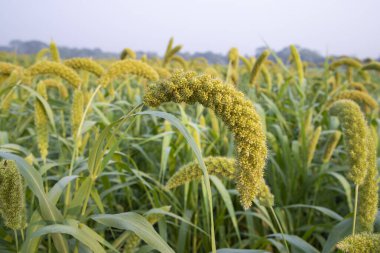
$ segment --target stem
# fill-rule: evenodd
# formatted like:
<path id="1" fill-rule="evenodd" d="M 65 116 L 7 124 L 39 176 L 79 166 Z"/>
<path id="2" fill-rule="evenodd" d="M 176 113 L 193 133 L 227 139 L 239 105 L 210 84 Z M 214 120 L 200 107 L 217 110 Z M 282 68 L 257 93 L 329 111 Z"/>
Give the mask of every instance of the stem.
<path id="1" fill-rule="evenodd" d="M 17 232 L 14 228 L 13 232 L 14 230 L 14 234 L 16 247 L 17 252 L 19 252 L 18 237 Z"/>
<path id="2" fill-rule="evenodd" d="M 355 188 L 355 202 L 354 211 L 353 222 L 352 235 L 355 235 L 356 225 L 357 208 L 358 202 L 358 197 L 359 185 L 356 185 Z"/>
<path id="3" fill-rule="evenodd" d="M 91 181 L 91 183 L 89 187 L 89 191 L 86 197 L 82 208 L 81 215 L 82 216 L 84 216 L 85 215 L 88 203 L 92 189 L 93 186 L 96 179 L 97 178 L 93 178 Z"/>
<path id="4" fill-rule="evenodd" d="M 272 206 L 270 206 L 269 209 L 270 209 L 272 214 L 274 217 L 281 234 L 285 245 L 288 253 L 290 253 L 290 251 L 286 240 L 284 234 L 280 221 L 279 221 L 275 212 Z"/>
<path id="5" fill-rule="evenodd" d="M 92 95 L 86 106 L 85 110 L 84 110 L 82 118 L 78 128 L 76 136 L 74 138 L 74 148 L 70 165 L 69 174 L 70 177 L 73 173 L 73 169 L 75 161 L 78 151 L 78 145 L 77 141 L 81 134 L 83 124 L 88 111 L 97 93 L 100 89 L 102 85 L 98 85 Z M 70 203 L 70 200 L 71 182 L 70 182 L 67 187 L 66 191 L 65 206 L 65 213 L 64 211 L 65 215 L 68 207 Z"/>

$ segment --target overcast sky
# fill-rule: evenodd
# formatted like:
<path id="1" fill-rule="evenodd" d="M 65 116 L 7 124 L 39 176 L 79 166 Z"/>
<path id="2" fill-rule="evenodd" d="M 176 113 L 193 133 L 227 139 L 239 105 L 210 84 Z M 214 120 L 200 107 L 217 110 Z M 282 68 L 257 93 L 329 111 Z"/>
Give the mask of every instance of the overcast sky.
<path id="1" fill-rule="evenodd" d="M 119 52 L 126 46 L 135 50 L 154 51 L 162 54 L 170 37 L 174 36 L 175 42 L 184 46 L 183 51 L 204 51 L 211 50 L 215 52 L 226 53 L 230 47 L 238 47 L 243 54 L 254 54 L 257 47 L 263 46 L 265 42 L 272 48 L 277 50 L 293 43 L 316 50 L 323 54 L 346 54 L 362 57 L 380 57 L 380 0 L 132 0 L 0 0 L 0 45 L 6 45 L 12 39 L 30 40 L 35 39 L 47 42 L 53 39 L 60 45 L 76 47 L 100 48 L 107 51 Z"/>

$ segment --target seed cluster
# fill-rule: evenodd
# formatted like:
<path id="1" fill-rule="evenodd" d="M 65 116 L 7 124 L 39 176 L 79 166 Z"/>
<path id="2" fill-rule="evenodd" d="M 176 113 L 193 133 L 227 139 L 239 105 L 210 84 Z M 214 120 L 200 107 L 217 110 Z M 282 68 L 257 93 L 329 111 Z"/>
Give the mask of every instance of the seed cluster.
<path id="1" fill-rule="evenodd" d="M 16 230 L 24 229 L 26 226 L 26 210 L 25 206 L 24 185 L 23 179 L 17 167 L 15 162 L 12 160 L 4 160 L 0 162 L 0 213 L 3 219 L 6 226 L 11 229 Z"/>
<path id="2" fill-rule="evenodd" d="M 105 74 L 101 76 L 99 80 L 99 84 L 101 84 L 105 88 L 111 81 L 119 76 L 128 74 L 132 74 L 143 77 L 149 80 L 154 81 L 158 81 L 159 77 L 156 71 L 151 67 L 147 64 L 137 60 L 126 59 L 126 60 L 117 61 L 110 66 Z"/>
<path id="3" fill-rule="evenodd" d="M 63 63 L 67 66 L 77 71 L 82 70 L 88 71 L 98 77 L 99 77 L 105 73 L 104 68 L 99 64 L 93 60 L 88 58 L 70 58 L 72 59 L 65 60 Z"/>
<path id="4" fill-rule="evenodd" d="M 234 134 L 235 138 L 235 148 L 237 155 L 237 167 L 236 176 L 237 189 L 240 194 L 240 202 L 245 209 L 249 208 L 254 198 L 258 195 L 261 190 L 267 154 L 266 137 L 262 126 L 260 117 L 256 112 L 251 102 L 245 98 L 243 93 L 237 91 L 234 87 L 224 84 L 219 80 L 206 75 L 197 76 L 194 72 L 186 72 L 178 71 L 173 74 L 171 78 L 149 87 L 144 97 L 144 102 L 150 106 L 158 106 L 163 103 L 172 101 L 178 103 L 185 102 L 191 104 L 198 102 L 207 107 L 215 111 L 216 113 Z"/>
<path id="5" fill-rule="evenodd" d="M 204 159 L 207 170 L 210 175 L 216 175 L 228 179 L 233 179 L 235 174 L 235 163 L 236 163 L 235 159 L 222 157 L 208 157 Z M 185 165 L 178 170 L 169 180 L 165 186 L 169 189 L 175 188 L 184 184 L 192 181 L 201 179 L 203 175 L 202 171 L 197 161 Z"/>
<path id="6" fill-rule="evenodd" d="M 356 103 L 350 100 L 342 99 L 344 100 L 339 100 L 333 103 L 330 109 L 331 114 L 338 116 L 339 119 L 342 126 L 346 149 L 350 161 L 351 167 L 348 177 L 350 179 L 357 185 L 361 185 L 363 182 L 367 172 L 367 140 L 366 142 L 367 135 L 366 122 L 364 116 L 359 107 Z"/>

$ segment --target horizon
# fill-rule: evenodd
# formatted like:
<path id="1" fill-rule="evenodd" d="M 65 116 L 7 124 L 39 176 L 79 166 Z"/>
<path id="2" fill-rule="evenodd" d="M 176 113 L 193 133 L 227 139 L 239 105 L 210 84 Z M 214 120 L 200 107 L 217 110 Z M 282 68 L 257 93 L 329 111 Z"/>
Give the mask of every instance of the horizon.
<path id="1" fill-rule="evenodd" d="M 47 43 L 53 40 L 60 46 L 75 48 L 98 48 L 106 52 L 118 52 L 127 47 L 136 51 L 155 52 L 162 56 L 170 37 L 174 37 L 175 44 L 183 45 L 182 52 L 210 52 L 226 54 L 231 47 L 237 47 L 242 55 L 254 55 L 256 49 L 263 46 L 267 43 L 270 48 L 277 51 L 291 44 L 295 44 L 315 51 L 322 55 L 348 55 L 361 58 L 380 58 L 380 33 L 375 33 L 380 25 L 380 21 L 373 19 L 380 7 L 380 3 L 374 0 L 365 0 L 358 2 L 354 0 L 322 0 L 317 3 L 306 3 L 301 0 L 289 0 L 275 3 L 275 0 L 269 0 L 265 2 L 242 0 L 238 1 L 224 0 L 196 0 L 191 2 L 168 0 L 158 2 L 146 0 L 142 0 L 138 2 L 117 0 L 109 1 L 95 0 L 86 5 L 86 12 L 77 3 L 84 4 L 86 1 L 59 1 L 51 2 L 44 0 L 31 1 L 18 0 L 1 4 L 0 19 L 5 28 L 0 39 L 0 44 L 5 45 L 15 39 L 24 41 L 37 40 Z M 352 13 L 356 13 L 354 19 Z"/>
<path id="2" fill-rule="evenodd" d="M 59 48 L 64 48 L 82 50 L 86 49 L 91 50 L 100 50 L 104 53 L 112 53 L 119 54 L 125 48 L 123 48 L 119 51 L 109 51 L 102 49 L 104 48 L 97 47 L 75 46 L 73 47 L 65 45 L 60 44 L 56 41 L 52 40 L 56 43 Z M 42 41 L 37 39 L 21 40 L 16 38 L 9 41 L 8 43 L 4 44 L 0 44 L 0 47 L 9 47 L 11 43 L 15 41 L 19 41 L 23 43 L 34 42 L 40 42 L 46 44 L 48 47 L 51 42 L 52 41 Z M 211 49 L 206 50 L 202 51 L 197 51 L 191 52 L 187 51 L 182 48 L 179 54 L 185 54 L 190 53 L 188 54 L 201 53 L 205 53 L 209 52 L 222 55 L 225 56 L 228 54 L 228 51 L 224 52 L 217 52 Z M 132 48 L 130 48 L 136 52 L 148 53 L 152 53 L 156 54 L 162 58 L 163 54 L 159 54 L 157 51 L 141 50 L 135 50 Z M 298 48 L 305 49 L 313 51 L 318 53 L 322 56 L 326 56 L 320 52 L 312 48 L 308 48 L 301 45 L 295 44 L 294 45 Z M 274 51 L 284 50 L 282 49 L 288 48 L 291 44 L 282 47 Z M 259 49 L 267 46 L 263 45 L 255 48 L 255 50 Z M 169 41 L 170 37 L 167 41 L 168 43 Z M 183 46 L 185 45 L 180 44 Z"/>

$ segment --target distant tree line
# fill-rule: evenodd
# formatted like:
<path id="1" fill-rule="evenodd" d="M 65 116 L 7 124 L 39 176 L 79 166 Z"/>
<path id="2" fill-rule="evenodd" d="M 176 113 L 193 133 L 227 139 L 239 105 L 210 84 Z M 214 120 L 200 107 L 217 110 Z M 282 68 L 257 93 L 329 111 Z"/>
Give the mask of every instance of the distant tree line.
<path id="1" fill-rule="evenodd" d="M 119 58 L 120 52 L 117 53 L 113 52 L 105 52 L 98 48 L 93 49 L 81 48 L 59 47 L 61 58 L 83 57 L 102 58 L 102 59 L 113 58 Z M 35 40 L 27 41 L 13 40 L 6 46 L 0 46 L 0 51 L 14 52 L 18 54 L 37 54 L 41 49 L 49 47 L 47 43 Z M 193 53 L 185 52 L 180 52 L 179 55 L 187 59 L 202 57 L 208 60 L 209 64 L 228 64 L 228 59 L 227 54 L 222 54 L 209 51 L 205 52 L 197 52 Z M 302 60 L 318 64 L 322 64 L 325 60 L 325 58 L 317 52 L 309 49 L 297 46 L 302 58 Z M 285 63 L 288 63 L 290 52 L 289 46 L 284 48 L 274 53 Z M 136 53 L 138 58 L 145 54 L 150 58 L 155 57 L 159 57 L 157 53 L 137 51 Z M 265 48 L 266 47 L 261 47 L 256 50 L 256 56 L 260 55 Z M 270 56 L 269 60 L 275 60 L 274 56 Z"/>

